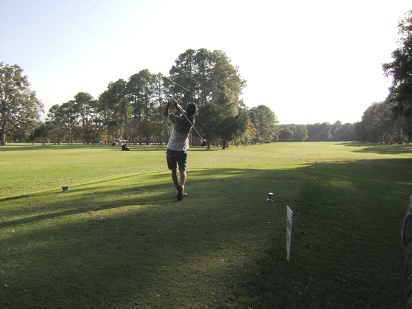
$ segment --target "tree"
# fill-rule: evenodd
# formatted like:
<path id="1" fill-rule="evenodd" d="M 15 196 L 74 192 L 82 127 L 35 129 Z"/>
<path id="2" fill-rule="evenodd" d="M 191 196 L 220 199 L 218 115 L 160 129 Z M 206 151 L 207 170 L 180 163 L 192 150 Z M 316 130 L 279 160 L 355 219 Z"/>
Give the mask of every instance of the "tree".
<path id="1" fill-rule="evenodd" d="M 384 142 L 384 138 L 385 122 L 387 122 L 387 113 L 385 116 L 382 103 L 373 103 L 364 113 L 362 117 L 362 121 L 365 125 L 365 129 L 367 134 L 367 140 L 371 142 Z"/>
<path id="2" fill-rule="evenodd" d="M 365 111 L 362 117 L 362 122 L 364 129 L 366 133 L 366 140 L 371 142 L 382 143 L 403 143 L 405 140 L 404 134 L 402 134 L 403 130 L 404 119 L 400 118 L 394 119 L 391 113 L 392 105 L 389 101 L 383 101 L 385 102 L 374 103 Z"/>
<path id="3" fill-rule="evenodd" d="M 49 134 L 51 138 L 55 143 L 60 144 L 61 138 L 65 131 L 65 118 L 63 118 L 61 105 L 55 104 L 49 110 L 47 117 L 46 122 L 49 126 L 50 130 L 46 130 L 46 126 L 38 127 L 33 137 L 36 138 L 42 137 L 46 137 L 46 133 Z"/>
<path id="4" fill-rule="evenodd" d="M 125 124 L 128 114 L 130 105 L 126 93 L 127 82 L 122 79 L 120 79 L 115 82 L 110 82 L 106 90 L 99 96 L 97 109 L 102 118 L 102 122 L 107 131 L 107 136 L 108 140 L 112 135 L 116 138 L 127 136 L 124 132 L 125 132 Z M 111 141 L 107 140 L 107 144 Z"/>
<path id="5" fill-rule="evenodd" d="M 172 125 L 172 123 L 168 121 L 163 121 L 165 120 L 163 116 L 163 107 L 162 103 L 167 94 L 167 89 L 165 86 L 165 80 L 164 76 L 160 73 L 157 73 L 154 79 L 154 96 L 155 96 L 157 100 L 157 104 L 155 104 L 155 110 L 157 107 L 157 112 L 154 114 L 158 116 L 157 120 L 159 124 L 159 129 L 157 138 L 157 142 L 162 145 L 163 139 L 163 133 L 165 133 L 165 137 L 164 139 L 166 142 L 167 138 L 167 132 L 168 124 Z"/>
<path id="6" fill-rule="evenodd" d="M 279 127 L 279 133 L 278 135 L 279 141 L 285 142 L 286 141 L 292 141 L 293 135 L 294 137 L 293 125 L 283 125 Z"/>
<path id="7" fill-rule="evenodd" d="M 166 81 L 166 85 L 169 85 L 171 94 L 182 99 L 183 106 L 193 101 L 198 105 L 199 111 L 199 115 L 196 119 L 197 124 L 196 126 L 208 142 L 215 140 L 221 139 L 224 146 L 227 143 L 226 118 L 235 117 L 239 114 L 239 110 L 242 106 L 242 102 L 239 98 L 246 82 L 242 80 L 238 72 L 237 68 L 232 65 L 230 60 L 223 51 L 217 50 L 211 52 L 205 49 L 196 50 L 190 49 L 180 55 L 169 72 L 170 76 Z"/>
<path id="8" fill-rule="evenodd" d="M 150 136 L 152 135 L 151 128 L 154 128 L 154 124 L 152 120 L 159 120 L 159 109 L 156 108 L 159 101 L 157 95 L 159 93 L 158 88 L 158 83 L 159 81 L 157 76 L 146 69 L 145 69 L 130 77 L 126 88 L 127 94 L 131 103 L 133 116 L 137 121 L 137 130 L 139 143 L 142 143 L 141 138 L 145 137 L 146 144 L 149 144 Z M 158 133 L 157 127 L 156 129 Z"/>
<path id="9" fill-rule="evenodd" d="M 294 125 L 294 134 L 292 140 L 292 141 L 297 142 L 303 142 L 307 140 L 308 136 L 308 130 L 306 125 Z"/>
<path id="10" fill-rule="evenodd" d="M 283 125 L 279 126 L 279 135 L 278 137 L 279 141 L 305 142 L 308 138 L 308 132 L 307 125 L 305 125 L 287 124 L 289 125 Z"/>
<path id="11" fill-rule="evenodd" d="M 36 141 L 34 140 L 39 140 L 44 144 L 45 144 L 48 138 L 50 124 L 40 122 L 36 128 L 34 130 L 29 136 L 29 139 L 32 144 Z"/>
<path id="12" fill-rule="evenodd" d="M 332 126 L 332 140 L 335 141 L 347 141 L 354 140 L 354 128 L 353 124 L 349 123 L 342 124 L 340 121 L 336 121 Z"/>
<path id="13" fill-rule="evenodd" d="M 79 125 L 78 118 L 78 110 L 75 101 L 71 101 L 67 102 L 60 105 L 55 104 L 49 109 L 47 122 L 46 122 L 49 126 L 49 132 L 54 142 L 59 144 L 62 138 L 66 140 L 68 145 L 73 142 L 73 136 L 77 133 Z"/>
<path id="14" fill-rule="evenodd" d="M 93 121 L 96 117 L 96 102 L 92 96 L 88 93 L 84 92 L 80 92 L 74 96 L 74 105 L 81 127 L 76 128 L 78 133 L 82 139 L 83 143 L 88 144 L 94 140 L 98 139 L 98 133 L 95 129 L 93 125 Z"/>
<path id="15" fill-rule="evenodd" d="M 236 145 L 242 144 L 245 146 L 252 142 L 256 135 L 256 130 L 253 124 L 248 117 L 246 123 L 246 128 L 241 134 L 241 135 L 235 138 L 234 141 Z"/>
<path id="16" fill-rule="evenodd" d="M 250 117 L 251 121 L 256 129 L 257 133 L 256 134 L 256 138 L 257 142 L 264 143 L 271 142 L 277 138 L 278 134 L 276 125 L 278 124 L 277 118 L 273 111 L 268 107 L 264 105 L 260 105 L 251 109 L 250 110 Z"/>
<path id="17" fill-rule="evenodd" d="M 228 141 L 239 140 L 247 129 L 249 120 L 246 111 L 241 111 L 238 115 L 226 117 L 224 125 L 226 126 L 222 130 L 221 134 L 222 138 L 222 149 L 226 148 L 228 144 Z"/>
<path id="18" fill-rule="evenodd" d="M 354 125 L 354 139 L 358 141 L 368 141 L 368 135 L 366 131 L 365 123 L 361 121 L 360 122 L 356 122 Z"/>
<path id="19" fill-rule="evenodd" d="M 36 94 L 34 91 L 30 90 L 27 76 L 23 76 L 23 70 L 17 65 L 10 65 L 0 62 L 0 146 L 5 145 L 7 134 L 12 134 L 18 128 L 33 126 L 40 118 L 40 114 L 43 110 L 43 104 L 36 98 Z"/>
<path id="20" fill-rule="evenodd" d="M 392 52 L 393 62 L 383 64 L 382 67 L 386 76 L 392 76 L 392 84 L 389 90 L 388 101 L 394 104 L 392 111 L 396 118 L 405 118 L 408 125 L 406 129 L 409 136 L 412 136 L 412 9 L 405 14 L 404 18 L 399 20 L 398 27 L 398 32 L 400 36 L 398 43 L 398 48 Z"/>
<path id="21" fill-rule="evenodd" d="M 94 112 L 94 98 L 88 93 L 84 92 L 80 92 L 74 96 L 74 101 L 76 109 L 76 110 L 80 118 L 81 124 L 82 126 L 86 126 L 90 124 L 90 121 Z"/>
<path id="22" fill-rule="evenodd" d="M 311 141 L 329 141 L 332 137 L 332 125 L 327 122 L 323 122 L 325 123 L 320 123 L 312 124 L 307 126 L 308 134 L 308 140 Z"/>

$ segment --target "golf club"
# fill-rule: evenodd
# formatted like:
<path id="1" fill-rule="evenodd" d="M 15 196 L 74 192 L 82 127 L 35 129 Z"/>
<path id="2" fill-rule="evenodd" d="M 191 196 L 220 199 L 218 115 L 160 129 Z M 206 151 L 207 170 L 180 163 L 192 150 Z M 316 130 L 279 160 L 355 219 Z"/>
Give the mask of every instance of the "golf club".
<path id="1" fill-rule="evenodd" d="M 198 135 L 202 141 L 201 147 L 202 146 L 206 146 L 207 142 L 201 135 L 195 127 L 194 125 L 189 119 L 186 115 L 186 113 L 179 105 L 175 105 L 184 116 L 191 126 L 195 131 Z M 175 100 L 174 97 L 173 99 Z"/>

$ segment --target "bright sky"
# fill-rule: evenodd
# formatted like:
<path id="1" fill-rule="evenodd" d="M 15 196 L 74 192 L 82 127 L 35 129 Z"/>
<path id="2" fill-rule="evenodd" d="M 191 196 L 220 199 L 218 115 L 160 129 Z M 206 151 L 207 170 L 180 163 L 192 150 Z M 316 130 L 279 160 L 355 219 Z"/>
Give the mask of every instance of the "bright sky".
<path id="1" fill-rule="evenodd" d="M 97 99 L 111 81 L 128 78 L 143 69 L 167 75 L 176 58 L 188 49 L 223 50 L 248 84 L 242 96 L 247 107 L 265 105 L 271 108 L 281 124 L 311 124 L 319 122 L 359 122 L 364 112 L 372 103 L 383 101 L 386 97 L 392 79 L 383 77 L 382 63 L 391 62 L 391 53 L 397 46 L 398 33 L 397 22 L 412 6 L 411 0 L 297 0 L 293 1 L 277 0 L 51 0 L 0 0 L 0 62 L 19 65 L 28 77 L 31 87 L 45 106 L 46 114 L 51 105 L 68 102 L 79 92 L 87 92 Z"/>

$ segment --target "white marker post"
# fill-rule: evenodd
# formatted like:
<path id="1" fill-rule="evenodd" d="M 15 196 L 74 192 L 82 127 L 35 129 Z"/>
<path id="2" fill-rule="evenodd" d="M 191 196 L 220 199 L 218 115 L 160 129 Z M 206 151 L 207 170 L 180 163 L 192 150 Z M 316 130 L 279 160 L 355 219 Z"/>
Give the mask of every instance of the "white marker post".
<path id="1" fill-rule="evenodd" d="M 286 243 L 287 259 L 289 262 L 290 252 L 291 240 L 292 222 L 292 217 L 293 213 L 291 209 L 287 206 L 287 215 L 286 234 Z"/>

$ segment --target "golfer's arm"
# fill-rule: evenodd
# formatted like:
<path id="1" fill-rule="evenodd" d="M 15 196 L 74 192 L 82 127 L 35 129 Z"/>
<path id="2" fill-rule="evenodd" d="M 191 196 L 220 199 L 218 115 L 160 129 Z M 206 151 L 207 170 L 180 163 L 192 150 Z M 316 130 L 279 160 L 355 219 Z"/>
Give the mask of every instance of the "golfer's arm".
<path id="1" fill-rule="evenodd" d="M 171 105 L 171 104 L 170 100 L 169 103 L 168 101 L 163 112 L 163 116 L 166 117 L 168 117 L 170 105 Z"/>

